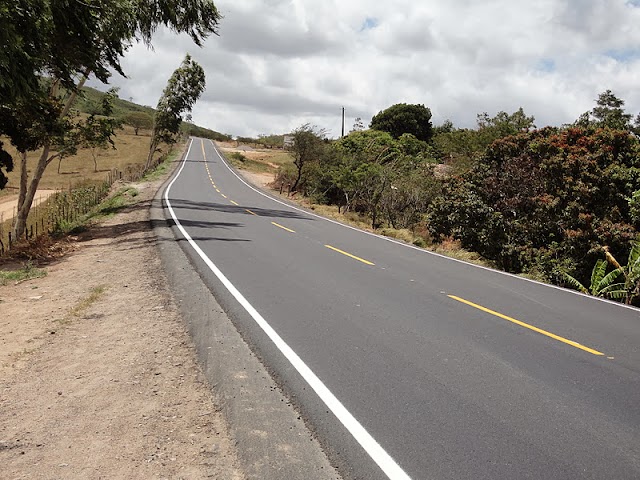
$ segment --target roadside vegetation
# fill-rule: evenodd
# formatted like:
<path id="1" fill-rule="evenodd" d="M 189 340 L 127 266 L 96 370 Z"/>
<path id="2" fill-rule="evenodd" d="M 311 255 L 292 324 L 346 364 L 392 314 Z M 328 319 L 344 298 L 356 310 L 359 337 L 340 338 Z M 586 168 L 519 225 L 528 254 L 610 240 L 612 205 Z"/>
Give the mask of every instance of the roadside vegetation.
<path id="1" fill-rule="evenodd" d="M 0 285 L 6 285 L 10 283 L 17 283 L 36 278 L 41 278 L 47 275 L 47 271 L 44 269 L 35 267 L 31 261 L 26 262 L 19 268 L 11 270 L 0 270 Z"/>
<path id="2" fill-rule="evenodd" d="M 375 116 L 367 130 L 358 119 L 350 133 L 341 139 L 330 141 L 319 128 L 306 124 L 292 132 L 291 161 L 279 165 L 272 187 L 289 194 L 319 213 L 453 257 L 490 266 L 544 282 L 553 283 L 630 304 L 639 301 L 640 269 L 634 252 L 639 253 L 637 228 L 640 224 L 640 114 L 636 118 L 624 111 L 624 102 L 608 90 L 599 95 L 595 107 L 567 126 L 538 128 L 522 108 L 512 113 L 479 114 L 476 129 L 459 129 L 448 121 L 436 127 L 430 124 L 431 112 L 422 105 L 397 104 Z M 238 153 L 234 164 L 252 168 Z M 629 258 L 627 265 L 620 265 L 615 258 Z M 261 139 L 245 139 L 257 146 Z"/>
<path id="3" fill-rule="evenodd" d="M 2 75 L 0 79 L 0 151 L 0 190 L 7 185 L 7 175 L 17 162 L 19 172 L 17 209 L 13 224 L 13 235 L 17 240 L 25 235 L 29 213 L 44 173 L 57 160 L 59 171 L 64 159 L 74 155 L 82 148 L 91 150 L 94 170 L 98 171 L 97 152 L 115 147 L 114 136 L 123 123 L 115 114 L 117 90 L 111 88 L 99 103 L 85 98 L 85 107 L 92 112 L 81 116 L 77 110 L 77 102 L 90 75 L 106 85 L 113 71 L 124 76 L 121 61 L 126 51 L 135 42 L 142 42 L 151 47 L 153 34 L 161 26 L 175 33 L 187 34 L 198 47 L 210 34 L 216 34 L 221 16 L 212 0 L 189 0 L 158 2 L 111 0 L 96 0 L 89 3 L 77 2 L 70 9 L 67 1 L 51 0 L 40 2 L 18 0 L 13 7 L 0 9 L 5 47 L 1 54 Z M 145 169 L 150 169 L 161 142 L 170 145 L 178 134 L 183 115 L 188 113 L 204 88 L 204 71 L 187 55 L 184 62 L 172 75 L 155 111 L 151 140 Z M 37 161 L 32 169 L 28 169 L 28 155 L 34 153 Z M 16 156 L 3 147 L 6 141 L 16 148 Z M 141 125 L 137 123 L 132 125 L 136 134 Z"/>

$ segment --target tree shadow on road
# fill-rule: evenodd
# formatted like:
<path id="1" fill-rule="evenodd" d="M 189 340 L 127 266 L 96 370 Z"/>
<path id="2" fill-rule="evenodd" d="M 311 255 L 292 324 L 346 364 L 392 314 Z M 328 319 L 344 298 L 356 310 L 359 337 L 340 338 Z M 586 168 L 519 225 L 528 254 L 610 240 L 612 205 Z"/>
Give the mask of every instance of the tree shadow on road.
<path id="1" fill-rule="evenodd" d="M 211 211 L 234 214 L 251 215 L 250 211 L 257 216 L 264 217 L 280 218 L 299 219 L 311 221 L 317 221 L 312 216 L 292 210 L 278 209 L 268 209 L 247 205 L 234 205 L 211 202 L 195 202 L 191 200 L 181 199 L 170 199 L 171 206 L 175 209 L 183 209 L 201 211 Z M 180 223 L 185 224 L 180 219 Z"/>

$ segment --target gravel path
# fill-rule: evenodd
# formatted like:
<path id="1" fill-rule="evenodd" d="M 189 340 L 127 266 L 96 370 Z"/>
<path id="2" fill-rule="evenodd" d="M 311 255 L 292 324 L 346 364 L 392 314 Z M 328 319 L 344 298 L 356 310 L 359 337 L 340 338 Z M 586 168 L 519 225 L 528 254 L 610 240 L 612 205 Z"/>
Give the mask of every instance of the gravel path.
<path id="1" fill-rule="evenodd" d="M 156 240 L 149 225 L 149 204 L 162 180 L 133 186 L 140 192 L 134 205 L 85 233 L 74 244 L 74 251 L 47 267 L 47 277 L 0 287 L 0 477 L 9 479 L 188 478 L 243 479 L 235 446 L 219 408 L 218 400 L 211 392 L 195 359 L 194 348 L 169 291 L 157 252 Z"/>

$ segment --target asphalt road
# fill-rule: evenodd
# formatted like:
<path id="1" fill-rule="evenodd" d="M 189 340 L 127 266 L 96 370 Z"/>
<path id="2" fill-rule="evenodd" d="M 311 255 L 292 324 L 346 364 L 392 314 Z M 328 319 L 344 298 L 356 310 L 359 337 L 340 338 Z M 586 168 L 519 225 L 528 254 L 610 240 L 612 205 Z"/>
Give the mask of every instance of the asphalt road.
<path id="1" fill-rule="evenodd" d="M 445 258 L 329 221 L 272 198 L 246 184 L 228 167 L 209 140 L 194 139 L 183 166 L 164 194 L 178 227 L 177 235 L 241 332 L 303 415 L 334 463 L 345 478 L 442 479 L 636 479 L 640 478 L 640 311 Z"/>

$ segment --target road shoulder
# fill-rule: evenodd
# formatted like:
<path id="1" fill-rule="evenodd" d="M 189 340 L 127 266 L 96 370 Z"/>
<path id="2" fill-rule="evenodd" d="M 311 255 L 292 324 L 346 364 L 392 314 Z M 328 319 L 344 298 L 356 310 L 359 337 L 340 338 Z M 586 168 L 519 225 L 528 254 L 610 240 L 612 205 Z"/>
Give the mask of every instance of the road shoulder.
<path id="1" fill-rule="evenodd" d="M 319 444 L 294 408 L 275 383 L 263 365 L 244 341 L 231 321 L 181 248 L 190 248 L 185 241 L 176 242 L 174 232 L 168 226 L 162 206 L 162 188 L 156 197 L 150 214 L 159 243 L 160 254 L 170 284 L 183 318 L 187 324 L 197 350 L 199 362 L 203 367 L 205 376 L 214 388 L 222 403 L 223 411 L 230 427 L 231 433 L 239 446 L 238 455 L 247 477 L 266 480 L 293 479 L 340 479 L 339 475 L 331 465 Z"/>
<path id="2" fill-rule="evenodd" d="M 149 218 L 149 207 L 161 181 L 135 184 L 138 194 L 135 204 L 87 231 L 73 242 L 73 252 L 47 266 L 48 273 L 46 277 L 0 287 L 3 317 L 0 323 L 0 342 L 9 354 L 3 357 L 0 372 L 0 461 L 3 478 L 217 478 L 246 479 L 238 459 L 236 445 L 220 409 L 220 400 L 208 384 L 196 359 L 195 350 L 166 282 Z"/>

